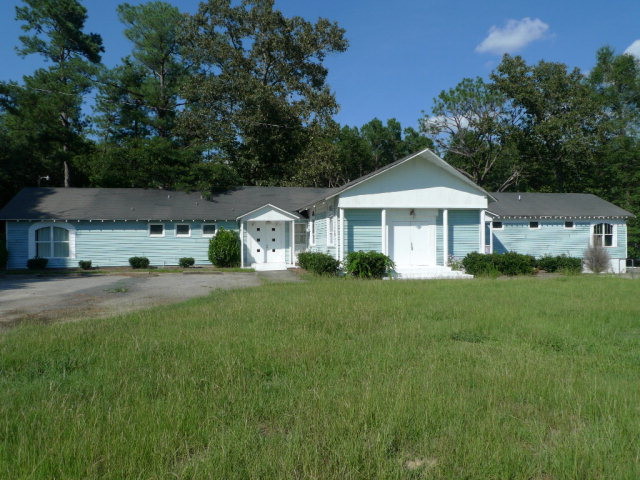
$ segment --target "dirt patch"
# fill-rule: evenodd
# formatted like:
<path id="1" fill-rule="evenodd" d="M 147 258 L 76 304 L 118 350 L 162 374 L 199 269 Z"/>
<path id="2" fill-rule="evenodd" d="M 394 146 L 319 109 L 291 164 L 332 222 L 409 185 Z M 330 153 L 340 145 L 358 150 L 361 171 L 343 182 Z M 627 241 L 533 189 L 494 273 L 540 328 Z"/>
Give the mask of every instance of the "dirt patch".
<path id="1" fill-rule="evenodd" d="M 128 312 L 157 305 L 177 302 L 196 297 L 208 295 L 212 290 L 243 288 L 261 285 L 262 281 L 258 273 L 223 273 L 194 274 L 98 275 L 82 277 L 48 275 L 44 276 L 24 275 L 6 275 L 0 278 L 0 328 L 5 328 L 22 323 L 44 323 L 82 318 L 106 316 Z"/>

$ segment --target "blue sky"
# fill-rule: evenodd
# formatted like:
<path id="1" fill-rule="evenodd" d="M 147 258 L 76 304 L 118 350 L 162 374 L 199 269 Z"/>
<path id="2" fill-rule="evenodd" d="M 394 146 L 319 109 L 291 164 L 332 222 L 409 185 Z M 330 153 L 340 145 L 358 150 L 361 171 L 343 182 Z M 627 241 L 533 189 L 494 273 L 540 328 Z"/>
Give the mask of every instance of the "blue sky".
<path id="1" fill-rule="evenodd" d="M 360 126 L 375 117 L 386 119 L 395 117 L 405 126 L 417 126 L 422 111 L 429 111 L 434 97 L 442 90 L 452 87 L 464 77 L 487 76 L 505 51 L 523 55 L 528 62 L 543 60 L 563 62 L 587 70 L 593 66 L 596 49 L 608 44 L 621 53 L 630 47 L 640 57 L 640 30 L 640 0 L 614 0 L 608 3 L 592 0 L 543 0 L 531 1 L 497 0 L 490 1 L 418 0 L 276 0 L 276 6 L 290 16 L 299 15 L 313 21 L 321 16 L 337 21 L 346 30 L 350 45 L 347 52 L 330 56 L 326 62 L 330 72 L 328 81 L 342 108 L 336 119 L 341 123 Z M 18 80 L 42 64 L 38 57 L 20 58 L 14 50 L 21 32 L 13 11 L 19 0 L 1 0 L 0 8 L 0 80 Z M 103 60 L 110 67 L 130 51 L 115 12 L 118 0 L 84 0 L 89 16 L 87 30 L 102 35 L 106 50 Z M 199 0 L 168 0 L 183 11 L 195 12 Z M 132 0 L 128 3 L 143 3 Z"/>

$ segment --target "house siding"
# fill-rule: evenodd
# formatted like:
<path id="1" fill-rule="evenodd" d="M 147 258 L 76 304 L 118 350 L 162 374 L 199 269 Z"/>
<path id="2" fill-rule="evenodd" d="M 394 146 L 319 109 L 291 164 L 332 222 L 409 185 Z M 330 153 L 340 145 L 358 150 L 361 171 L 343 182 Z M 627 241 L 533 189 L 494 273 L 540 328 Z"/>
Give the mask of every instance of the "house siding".
<path id="1" fill-rule="evenodd" d="M 591 226 L 602 221 L 575 221 L 573 229 L 564 228 L 564 221 L 549 221 L 534 219 L 540 223 L 540 229 L 529 229 L 529 220 L 507 221 L 502 221 L 503 228 L 499 230 L 493 230 L 493 252 L 498 253 L 504 253 L 510 251 L 540 257 L 546 255 L 565 255 L 575 257 L 582 257 L 590 242 Z M 607 221 L 617 226 L 617 247 L 605 247 L 611 258 L 627 258 L 627 227 L 625 223 L 617 221 Z"/>
<path id="2" fill-rule="evenodd" d="M 480 211 L 476 210 L 450 210 L 448 216 L 449 250 L 449 254 L 458 259 L 465 257 L 469 253 L 474 252 L 478 252 L 480 244 Z"/>
<path id="3" fill-rule="evenodd" d="M 436 265 L 444 265 L 445 256 L 444 253 L 443 222 L 443 211 L 439 209 L 436 219 Z"/>
<path id="4" fill-rule="evenodd" d="M 382 226 L 381 209 L 346 209 L 344 213 L 344 236 L 343 245 L 345 253 L 356 251 L 382 251 Z"/>
<path id="5" fill-rule="evenodd" d="M 75 243 L 76 249 L 75 258 L 49 260 L 48 267 L 56 268 L 77 267 L 79 260 L 91 260 L 94 266 L 129 266 L 128 259 L 133 256 L 144 256 L 149 258 L 151 265 L 159 266 L 168 265 L 177 265 L 180 257 L 194 257 L 196 264 L 208 264 L 208 247 L 210 238 L 202 236 L 202 222 L 130 222 L 114 221 L 96 222 L 81 221 L 68 223 L 76 229 Z M 29 228 L 37 222 L 8 222 L 9 226 L 7 247 L 9 251 L 8 267 L 14 269 L 25 268 L 29 255 Z M 148 223 L 163 223 L 165 227 L 165 237 L 148 237 Z M 191 224 L 191 237 L 176 237 L 175 232 L 176 224 Z M 222 221 L 224 222 L 204 222 L 217 224 L 217 229 L 239 230 L 236 222 Z"/>

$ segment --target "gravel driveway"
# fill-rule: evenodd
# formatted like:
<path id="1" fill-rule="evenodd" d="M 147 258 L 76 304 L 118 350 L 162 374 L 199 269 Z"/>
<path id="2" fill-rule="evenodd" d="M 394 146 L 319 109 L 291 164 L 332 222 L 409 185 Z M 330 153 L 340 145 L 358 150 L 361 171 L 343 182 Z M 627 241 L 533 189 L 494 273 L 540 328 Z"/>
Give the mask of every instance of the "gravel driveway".
<path id="1" fill-rule="evenodd" d="M 297 281 L 299 276 L 289 271 L 277 272 L 249 273 L 183 274 L 174 273 L 164 274 L 61 276 L 9 275 L 0 276 L 0 328 L 11 326 L 26 320 L 44 321 L 72 319 L 82 317 L 96 317 L 122 313 L 161 304 L 171 303 L 209 294 L 213 289 L 230 289 L 257 286 L 264 281 Z"/>

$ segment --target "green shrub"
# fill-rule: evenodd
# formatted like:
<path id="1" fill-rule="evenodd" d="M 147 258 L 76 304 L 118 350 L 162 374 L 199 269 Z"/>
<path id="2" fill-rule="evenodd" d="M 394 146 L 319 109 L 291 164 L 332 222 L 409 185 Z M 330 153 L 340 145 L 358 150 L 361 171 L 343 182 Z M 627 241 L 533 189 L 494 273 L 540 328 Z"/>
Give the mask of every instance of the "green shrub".
<path id="1" fill-rule="evenodd" d="M 187 268 L 192 267 L 195 263 L 195 262 L 194 258 L 190 257 L 183 257 L 179 259 L 179 263 L 180 267 Z"/>
<path id="2" fill-rule="evenodd" d="M 486 275 L 490 276 L 507 275 L 511 276 L 516 275 L 528 275 L 533 273 L 533 269 L 535 264 L 535 260 L 532 256 L 519 254 L 514 252 L 510 252 L 503 254 L 481 254 L 477 252 L 471 252 L 462 261 L 466 273 L 473 275 Z"/>
<path id="3" fill-rule="evenodd" d="M 92 267 L 92 261 L 90 260 L 80 260 L 78 263 L 79 267 L 84 270 L 90 270 Z"/>
<path id="4" fill-rule="evenodd" d="M 571 257 L 562 255 L 558 257 L 558 271 L 567 274 L 576 274 L 582 272 L 582 268 L 583 260 L 578 257 Z"/>
<path id="5" fill-rule="evenodd" d="M 27 260 L 27 268 L 31 270 L 41 270 L 45 269 L 48 263 L 48 259 L 46 258 L 39 258 L 35 257 L 37 258 L 32 258 Z"/>
<path id="6" fill-rule="evenodd" d="M 501 274 L 510 276 L 521 275 L 529 275 L 533 274 L 535 262 L 535 258 L 531 256 L 519 254 L 515 252 L 509 252 L 502 254 L 492 254 L 496 256 L 497 269 Z"/>
<path id="7" fill-rule="evenodd" d="M 130 258 L 129 259 L 129 263 L 131 267 L 135 269 L 148 268 L 150 263 L 149 259 L 146 257 L 132 257 Z"/>
<path id="8" fill-rule="evenodd" d="M 234 231 L 221 228 L 214 237 L 211 238 L 209 245 L 208 257 L 211 263 L 217 267 L 238 267 L 240 264 L 240 239 L 238 233 Z"/>
<path id="9" fill-rule="evenodd" d="M 536 260 L 536 267 L 547 272 L 554 272 L 558 270 L 558 258 L 559 257 L 555 256 L 546 255 Z"/>
<path id="10" fill-rule="evenodd" d="M 301 268 L 319 275 L 335 275 L 338 273 L 340 266 L 340 262 L 332 257 L 330 255 L 318 252 L 303 252 L 298 254 L 298 263 Z"/>
<path id="11" fill-rule="evenodd" d="M 560 272 L 572 274 L 579 273 L 582 271 L 582 259 L 565 255 L 553 256 L 547 255 L 537 259 L 536 264 L 537 268 L 544 270 L 547 272 Z"/>
<path id="12" fill-rule="evenodd" d="M 4 240 L 0 240 L 0 269 L 2 269 L 6 268 L 7 263 L 8 259 L 8 251 L 6 248 L 5 242 Z"/>
<path id="13" fill-rule="evenodd" d="M 389 275 L 394 266 L 393 261 L 387 256 L 381 253 L 374 251 L 358 251 L 356 252 L 350 252 L 347 256 L 345 266 L 346 272 L 353 276 L 360 278 L 375 278 L 379 279 Z"/>

